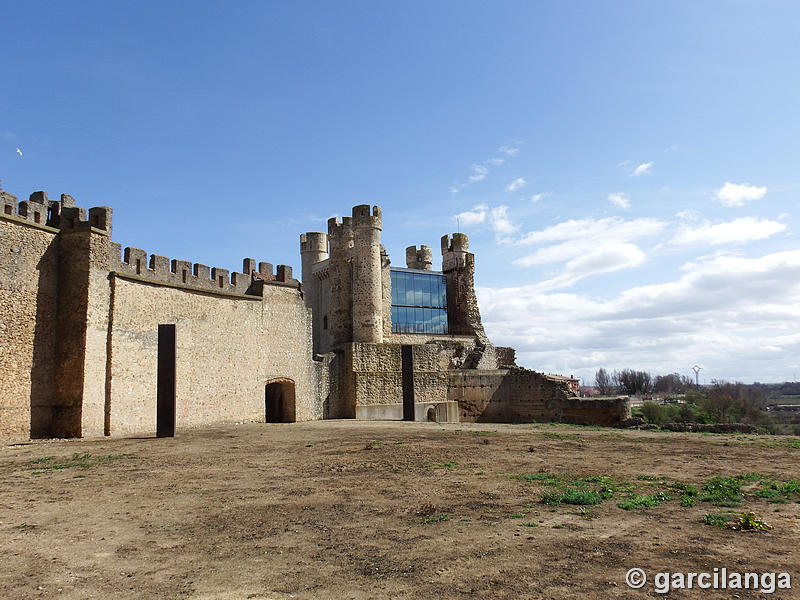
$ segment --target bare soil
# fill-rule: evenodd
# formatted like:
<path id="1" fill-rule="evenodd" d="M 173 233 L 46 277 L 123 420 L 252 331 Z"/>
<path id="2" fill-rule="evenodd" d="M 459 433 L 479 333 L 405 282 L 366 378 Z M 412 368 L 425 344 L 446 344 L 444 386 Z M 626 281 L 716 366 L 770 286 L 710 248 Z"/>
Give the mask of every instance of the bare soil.
<path id="1" fill-rule="evenodd" d="M 174 439 L 112 439 L 34 442 L 0 448 L 0 598 L 190 598 L 194 599 L 417 598 L 611 599 L 622 598 L 800 598 L 800 503 L 770 503 L 749 493 L 739 508 L 722 508 L 703 501 L 681 507 L 679 481 L 701 487 L 711 476 L 753 473 L 784 482 L 800 475 L 800 438 L 668 433 L 547 425 L 385 423 L 327 421 L 291 424 L 248 424 L 182 432 Z M 790 572 L 794 589 L 767 595 L 756 590 L 683 590 L 657 595 L 650 582 L 641 590 L 628 589 L 624 576 L 631 567 L 642 567 L 651 578 L 656 572 L 728 570 Z M 559 488 L 541 474 L 527 480 L 510 476 L 542 473 L 557 475 L 555 483 L 607 474 L 619 486 L 614 496 L 592 506 L 543 504 L 542 496 Z M 745 532 L 703 524 L 704 514 L 751 511 L 773 527 L 767 532 Z M 672 498 L 657 506 L 626 511 L 618 506 L 634 486 L 641 496 L 663 491 Z"/>

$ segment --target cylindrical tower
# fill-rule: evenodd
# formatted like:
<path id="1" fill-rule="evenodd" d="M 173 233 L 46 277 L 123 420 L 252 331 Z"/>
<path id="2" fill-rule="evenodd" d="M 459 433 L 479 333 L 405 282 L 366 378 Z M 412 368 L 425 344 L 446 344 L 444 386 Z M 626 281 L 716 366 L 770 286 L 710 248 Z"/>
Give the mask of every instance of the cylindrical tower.
<path id="1" fill-rule="evenodd" d="M 466 261 L 466 256 L 469 250 L 469 243 L 467 234 L 461 233 L 453 233 L 452 238 L 448 235 L 441 237 L 441 247 L 443 259 L 442 271 L 446 271 L 464 266 Z"/>
<path id="2" fill-rule="evenodd" d="M 328 220 L 328 235 L 330 255 L 329 262 L 330 283 L 329 328 L 331 345 L 337 345 L 351 342 L 353 338 L 352 329 L 352 279 L 350 262 L 353 244 L 353 230 L 351 217 L 343 217 L 341 223 L 336 217 Z"/>
<path id="3" fill-rule="evenodd" d="M 317 294 L 316 286 L 312 273 L 312 266 L 328 258 L 328 239 L 327 234 L 319 232 L 308 232 L 300 235 L 300 246 L 302 266 L 302 283 L 306 305 L 314 309 L 314 300 Z"/>
<path id="4" fill-rule="evenodd" d="M 381 343 L 383 331 L 382 316 L 382 294 L 380 236 L 382 226 L 381 211 L 380 207 L 374 206 L 371 213 L 369 205 L 360 205 L 353 208 L 352 214 L 353 228 L 353 341 L 360 342 Z"/>
<path id="5" fill-rule="evenodd" d="M 406 259 L 407 267 L 410 268 L 425 270 L 431 270 L 433 257 L 432 248 L 429 246 L 423 245 L 418 248 L 415 246 L 410 246 L 406 248 Z"/>
<path id="6" fill-rule="evenodd" d="M 303 296 L 306 306 L 312 310 L 312 329 L 313 351 L 316 354 L 327 350 L 327 332 L 323 329 L 327 322 L 328 318 L 321 304 L 321 282 L 313 275 L 313 266 L 318 263 L 328 258 L 328 239 L 327 234 L 319 232 L 310 232 L 300 235 L 300 240 L 302 267 L 302 284 Z"/>

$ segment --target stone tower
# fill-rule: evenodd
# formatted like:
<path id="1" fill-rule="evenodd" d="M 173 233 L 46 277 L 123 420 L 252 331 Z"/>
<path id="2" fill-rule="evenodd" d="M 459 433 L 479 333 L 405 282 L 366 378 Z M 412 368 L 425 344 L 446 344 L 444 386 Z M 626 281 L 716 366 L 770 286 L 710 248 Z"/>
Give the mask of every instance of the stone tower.
<path id="1" fill-rule="evenodd" d="M 330 344 L 334 346 L 352 341 L 353 335 L 352 290 L 352 279 L 350 258 L 353 251 L 354 239 L 352 217 L 343 217 L 340 223 L 337 218 L 328 219 L 328 234 L 330 254 L 329 263 L 330 292 L 329 307 L 329 336 Z"/>
<path id="2" fill-rule="evenodd" d="M 354 206 L 352 213 L 353 235 L 353 252 L 352 257 L 353 271 L 353 342 L 381 343 L 383 336 L 383 299 L 381 269 L 381 252 L 380 235 L 382 226 L 381 209 L 377 206 L 372 207 L 372 212 L 369 205 Z"/>
<path id="3" fill-rule="evenodd" d="M 479 308 L 474 290 L 474 254 L 470 253 L 468 236 L 463 233 L 453 233 L 452 236 L 446 235 L 441 238 L 442 262 L 442 271 L 446 278 L 448 313 L 448 333 L 459 335 L 475 335 L 479 342 L 486 345 L 490 343 L 486 335 L 481 321 Z"/>
<path id="4" fill-rule="evenodd" d="M 321 301 L 319 284 L 313 272 L 313 265 L 328 259 L 328 235 L 320 232 L 308 232 L 300 236 L 302 271 L 303 294 L 306 306 L 312 309 L 313 329 L 313 343 L 314 353 L 319 352 L 322 334 L 325 330 L 323 321 L 325 317 Z"/>
<path id="5" fill-rule="evenodd" d="M 424 270 L 432 270 L 432 264 L 433 254 L 431 246 L 423 245 L 418 248 L 415 246 L 410 246 L 406 248 L 406 263 L 408 268 Z"/>

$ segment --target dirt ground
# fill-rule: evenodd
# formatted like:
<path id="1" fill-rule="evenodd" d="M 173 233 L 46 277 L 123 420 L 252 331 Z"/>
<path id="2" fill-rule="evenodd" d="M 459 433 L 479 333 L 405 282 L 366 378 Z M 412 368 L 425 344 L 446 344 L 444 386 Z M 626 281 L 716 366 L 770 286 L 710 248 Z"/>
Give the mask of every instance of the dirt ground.
<path id="1" fill-rule="evenodd" d="M 718 507 L 695 496 L 695 506 L 681 506 L 681 483 L 701 487 L 714 475 L 761 474 L 741 479 L 747 491 L 757 477 L 785 482 L 800 475 L 800 439 L 763 436 L 683 434 L 547 425 L 454 424 L 329 421 L 291 424 L 247 424 L 184 432 L 173 439 L 112 439 L 34 442 L 0 448 L 0 598 L 190 598 L 194 599 L 417 598 L 613 599 L 618 598 L 800 598 L 800 505 L 794 499 L 778 504 L 748 494 L 739 508 Z M 741 571 L 791 573 L 793 589 L 767 594 L 757 590 L 682 590 L 658 595 L 651 582 L 656 572 L 711 572 L 715 567 Z M 600 481 L 611 482 L 614 495 L 593 506 L 543 504 L 543 495 L 573 484 L 578 489 L 599 489 Z M 737 515 L 750 510 L 773 527 L 767 532 L 746 532 L 703 524 L 705 513 Z M 658 506 L 628 510 L 618 507 L 634 490 L 640 495 L 666 494 L 671 497 Z M 630 590 L 624 580 L 631 567 L 642 567 L 650 578 L 643 589 Z"/>

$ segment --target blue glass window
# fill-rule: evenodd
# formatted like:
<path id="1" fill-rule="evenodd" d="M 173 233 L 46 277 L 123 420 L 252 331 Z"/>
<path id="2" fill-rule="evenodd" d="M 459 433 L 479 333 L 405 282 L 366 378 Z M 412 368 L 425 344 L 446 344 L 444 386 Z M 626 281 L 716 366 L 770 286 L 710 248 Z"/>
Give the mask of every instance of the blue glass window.
<path id="1" fill-rule="evenodd" d="M 392 332 L 399 333 L 447 334 L 447 323 L 446 279 L 441 273 L 395 268 L 390 270 L 392 290 L 391 303 Z"/>

